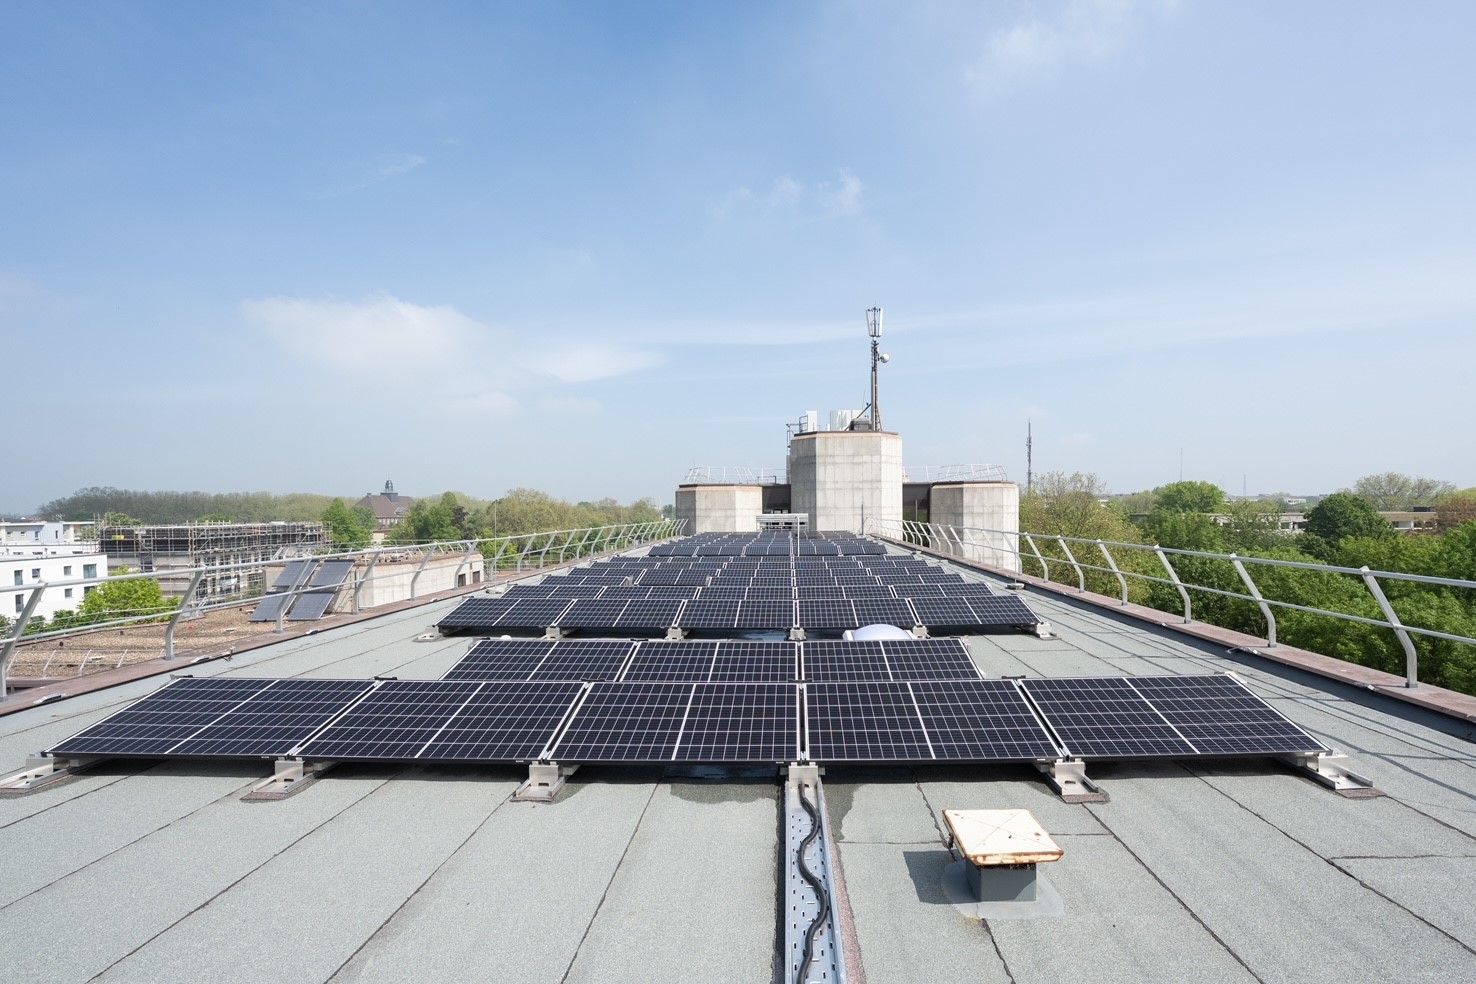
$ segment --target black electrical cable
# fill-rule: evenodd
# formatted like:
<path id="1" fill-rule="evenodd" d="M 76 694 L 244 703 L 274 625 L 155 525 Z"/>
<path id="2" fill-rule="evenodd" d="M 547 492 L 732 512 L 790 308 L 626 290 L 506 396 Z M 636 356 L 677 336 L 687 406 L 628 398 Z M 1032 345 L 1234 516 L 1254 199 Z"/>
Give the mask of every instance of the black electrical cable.
<path id="1" fill-rule="evenodd" d="M 804 785 L 800 784 L 797 788 L 800 803 L 812 821 L 812 829 L 799 845 L 797 861 L 800 873 L 815 891 L 819 904 L 819 910 L 804 935 L 804 943 L 796 980 L 800 984 L 806 979 L 813 956 L 814 938 L 829 917 L 830 905 L 828 895 L 821 880 L 809 868 L 805 859 L 805 852 L 821 833 L 821 820 L 817 809 L 805 796 Z"/>

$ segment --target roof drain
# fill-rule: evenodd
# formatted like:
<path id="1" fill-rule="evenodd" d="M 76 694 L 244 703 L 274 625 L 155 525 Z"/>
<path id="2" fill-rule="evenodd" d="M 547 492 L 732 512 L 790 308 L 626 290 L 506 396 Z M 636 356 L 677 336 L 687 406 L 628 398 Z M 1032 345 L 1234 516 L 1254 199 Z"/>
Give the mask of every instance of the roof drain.
<path id="1" fill-rule="evenodd" d="M 844 984 L 846 977 L 834 899 L 833 846 L 824 820 L 825 807 L 819 779 L 820 768 L 813 764 L 790 764 L 785 791 L 786 870 L 785 881 L 786 910 L 785 947 L 786 980 L 795 984 Z"/>

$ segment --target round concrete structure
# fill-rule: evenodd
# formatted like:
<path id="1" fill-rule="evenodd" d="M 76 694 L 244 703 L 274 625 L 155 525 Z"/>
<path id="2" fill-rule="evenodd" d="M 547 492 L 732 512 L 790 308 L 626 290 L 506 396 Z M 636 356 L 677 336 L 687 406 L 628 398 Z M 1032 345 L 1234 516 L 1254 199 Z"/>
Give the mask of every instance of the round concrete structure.
<path id="1" fill-rule="evenodd" d="M 687 535 L 710 532 L 755 532 L 758 528 L 758 517 L 763 511 L 763 486 L 731 484 L 694 484 L 678 486 L 675 504 L 677 519 L 686 522 L 682 532 Z"/>
<path id="2" fill-rule="evenodd" d="M 934 484 L 930 490 L 929 522 L 939 526 L 952 528 L 946 548 L 957 556 L 1015 572 L 1019 572 L 1019 488 L 1014 482 L 960 482 Z"/>

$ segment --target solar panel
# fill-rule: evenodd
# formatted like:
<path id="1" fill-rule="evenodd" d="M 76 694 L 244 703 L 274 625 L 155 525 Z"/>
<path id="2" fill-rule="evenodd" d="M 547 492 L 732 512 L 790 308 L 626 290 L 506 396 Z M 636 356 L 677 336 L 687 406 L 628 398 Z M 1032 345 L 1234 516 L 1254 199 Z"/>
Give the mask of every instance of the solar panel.
<path id="1" fill-rule="evenodd" d="M 269 757 L 289 754 L 311 735 L 373 687 L 372 680 L 282 679 L 276 681 L 169 750 L 170 756 L 191 757 Z"/>
<path id="2" fill-rule="evenodd" d="M 419 760 L 468 762 L 529 761 L 539 758 L 581 691 L 582 684 L 567 682 L 534 681 L 526 683 L 486 682 L 420 753 Z"/>
<path id="3" fill-rule="evenodd" d="M 1120 678 L 1076 678 L 1072 679 L 1026 679 L 1021 684 L 1059 738 L 1070 755 L 1095 758 L 1110 757 L 1122 758 L 1192 756 L 1196 751 L 1127 681 Z"/>
<path id="4" fill-rule="evenodd" d="M 695 687 L 672 759 L 678 761 L 745 762 L 780 762 L 797 760 L 799 746 L 796 689 L 792 684 L 700 684 Z"/>
<path id="5" fill-rule="evenodd" d="M 920 761 L 932 757 L 915 704 L 906 684 L 887 682 L 850 682 L 846 683 L 812 683 L 805 686 L 805 704 L 808 727 L 808 757 L 815 761 Z"/>
<path id="6" fill-rule="evenodd" d="M 529 672 L 528 680 L 580 680 L 591 681 L 615 679 L 635 648 L 635 644 L 627 640 L 564 640 L 557 643 L 548 656 Z"/>
<path id="7" fill-rule="evenodd" d="M 1139 693 L 1203 755 L 1241 755 L 1329 751 L 1326 745 L 1309 735 L 1249 690 L 1239 679 L 1227 674 L 1210 676 L 1130 678 L 1128 682 Z"/>
<path id="8" fill-rule="evenodd" d="M 610 761 L 641 762 L 670 760 L 692 695 L 693 684 L 613 682 L 593 684 L 550 755 L 551 759 L 573 762 Z"/>
<path id="9" fill-rule="evenodd" d="M 987 627 L 1016 629 L 1036 625 L 1040 619 L 1020 600 L 1012 596 L 998 596 L 993 598 L 913 597 L 909 602 L 916 613 L 919 624 L 932 628 L 963 629 Z"/>
<path id="10" fill-rule="evenodd" d="M 558 625 L 564 628 L 609 628 L 614 626 L 619 616 L 631 602 L 626 600 L 576 599 L 559 618 Z"/>
<path id="11" fill-rule="evenodd" d="M 1062 755 L 1012 681 L 975 679 L 908 683 L 927 732 L 932 753 L 938 760 L 996 761 L 1055 759 Z"/>
<path id="12" fill-rule="evenodd" d="M 958 639 L 938 639 L 888 640 L 881 643 L 894 680 L 931 680 L 976 679 L 981 676 L 963 641 Z"/>
<path id="13" fill-rule="evenodd" d="M 283 594 L 269 594 L 260 599 L 252 613 L 248 618 L 249 622 L 275 621 L 281 611 L 293 602 L 294 596 Z"/>
<path id="14" fill-rule="evenodd" d="M 804 643 L 802 653 L 805 679 L 811 681 L 889 681 L 893 679 L 881 641 L 816 641 Z"/>
<path id="15" fill-rule="evenodd" d="M 776 630 L 789 629 L 796 624 L 794 603 L 790 601 L 746 600 L 739 603 L 739 608 L 734 627 L 743 630 L 758 630 L 767 629 Z"/>
<path id="16" fill-rule="evenodd" d="M 797 647 L 795 643 L 771 641 L 724 641 L 719 644 L 711 675 L 712 682 L 782 682 L 795 680 L 798 676 Z"/>
<path id="17" fill-rule="evenodd" d="M 286 563 L 282 571 L 272 585 L 272 589 L 278 591 L 289 590 L 307 582 L 305 574 L 313 569 L 317 564 L 317 560 L 313 558 L 291 560 Z"/>
<path id="18" fill-rule="evenodd" d="M 709 600 L 701 598 L 686 603 L 680 615 L 678 624 L 682 627 L 692 629 L 734 629 L 737 620 L 740 601 L 724 599 Z"/>
<path id="19" fill-rule="evenodd" d="M 287 616 L 288 621 L 312 621 L 321 619 L 334 600 L 335 596 L 334 590 L 325 589 L 321 591 L 312 591 L 304 593 L 298 597 Z"/>
<path id="20" fill-rule="evenodd" d="M 906 600 L 858 599 L 852 602 L 858 626 L 881 624 L 893 625 L 904 628 L 910 628 L 918 622 Z"/>
<path id="21" fill-rule="evenodd" d="M 610 627 L 618 629 L 641 630 L 663 630 L 673 625 L 684 602 L 677 599 L 632 600 Z"/>
<path id="22" fill-rule="evenodd" d="M 555 640 L 514 640 L 486 639 L 475 642 L 463 658 L 440 678 L 448 680 L 507 679 L 526 679 L 554 648 Z"/>
<path id="23" fill-rule="evenodd" d="M 662 682 L 705 681 L 709 679 L 719 643 L 714 641 L 679 642 L 671 641 L 642 642 L 621 679 L 628 682 Z"/>
<path id="24" fill-rule="evenodd" d="M 412 760 L 484 684 L 478 681 L 435 681 L 384 681 L 347 713 L 302 747 L 300 755 L 316 759 Z"/>
<path id="25" fill-rule="evenodd" d="M 848 600 L 801 600 L 798 604 L 798 624 L 807 629 L 815 630 L 859 628 L 859 624 L 852 602 Z"/>
<path id="26" fill-rule="evenodd" d="M 443 633 L 487 630 L 493 628 L 543 628 L 558 624 L 559 617 L 574 601 L 566 599 L 526 600 L 477 597 L 468 599 L 441 620 L 437 625 Z"/>
<path id="27" fill-rule="evenodd" d="M 52 755 L 152 756 L 165 754 L 174 746 L 213 722 L 250 697 L 271 685 L 271 680 L 230 678 L 177 679 L 147 697 L 68 738 L 47 750 Z"/>

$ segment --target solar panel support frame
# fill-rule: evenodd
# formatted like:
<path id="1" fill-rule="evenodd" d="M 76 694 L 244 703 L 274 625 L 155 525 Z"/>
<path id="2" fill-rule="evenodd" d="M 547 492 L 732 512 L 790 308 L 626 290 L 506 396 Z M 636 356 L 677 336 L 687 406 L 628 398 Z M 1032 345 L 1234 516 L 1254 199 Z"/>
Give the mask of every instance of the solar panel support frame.
<path id="1" fill-rule="evenodd" d="M 579 764 L 566 765 L 555 762 L 535 762 L 529 764 L 529 774 L 527 779 L 518 786 L 511 799 L 516 802 L 552 803 L 564 785 L 568 776 L 573 774 L 579 768 Z"/>
<path id="2" fill-rule="evenodd" d="M 339 764 L 332 760 L 308 761 L 293 757 L 274 759 L 274 771 L 272 777 L 255 785 L 249 793 L 242 797 L 242 801 L 275 801 L 283 799 L 316 781 L 324 773 Z"/>
<path id="3" fill-rule="evenodd" d="M 1371 798 L 1385 795 L 1382 791 L 1375 788 L 1372 779 L 1347 768 L 1345 764 L 1349 759 L 1345 754 L 1338 752 L 1304 752 L 1278 755 L 1278 759 L 1290 765 L 1297 771 L 1323 786 L 1346 798 Z"/>
<path id="4" fill-rule="evenodd" d="M 1105 803 L 1109 801 L 1108 795 L 1086 775 L 1085 762 L 1075 758 L 1066 758 L 1047 762 L 1035 763 L 1036 767 L 1056 790 L 1064 803 Z"/>

